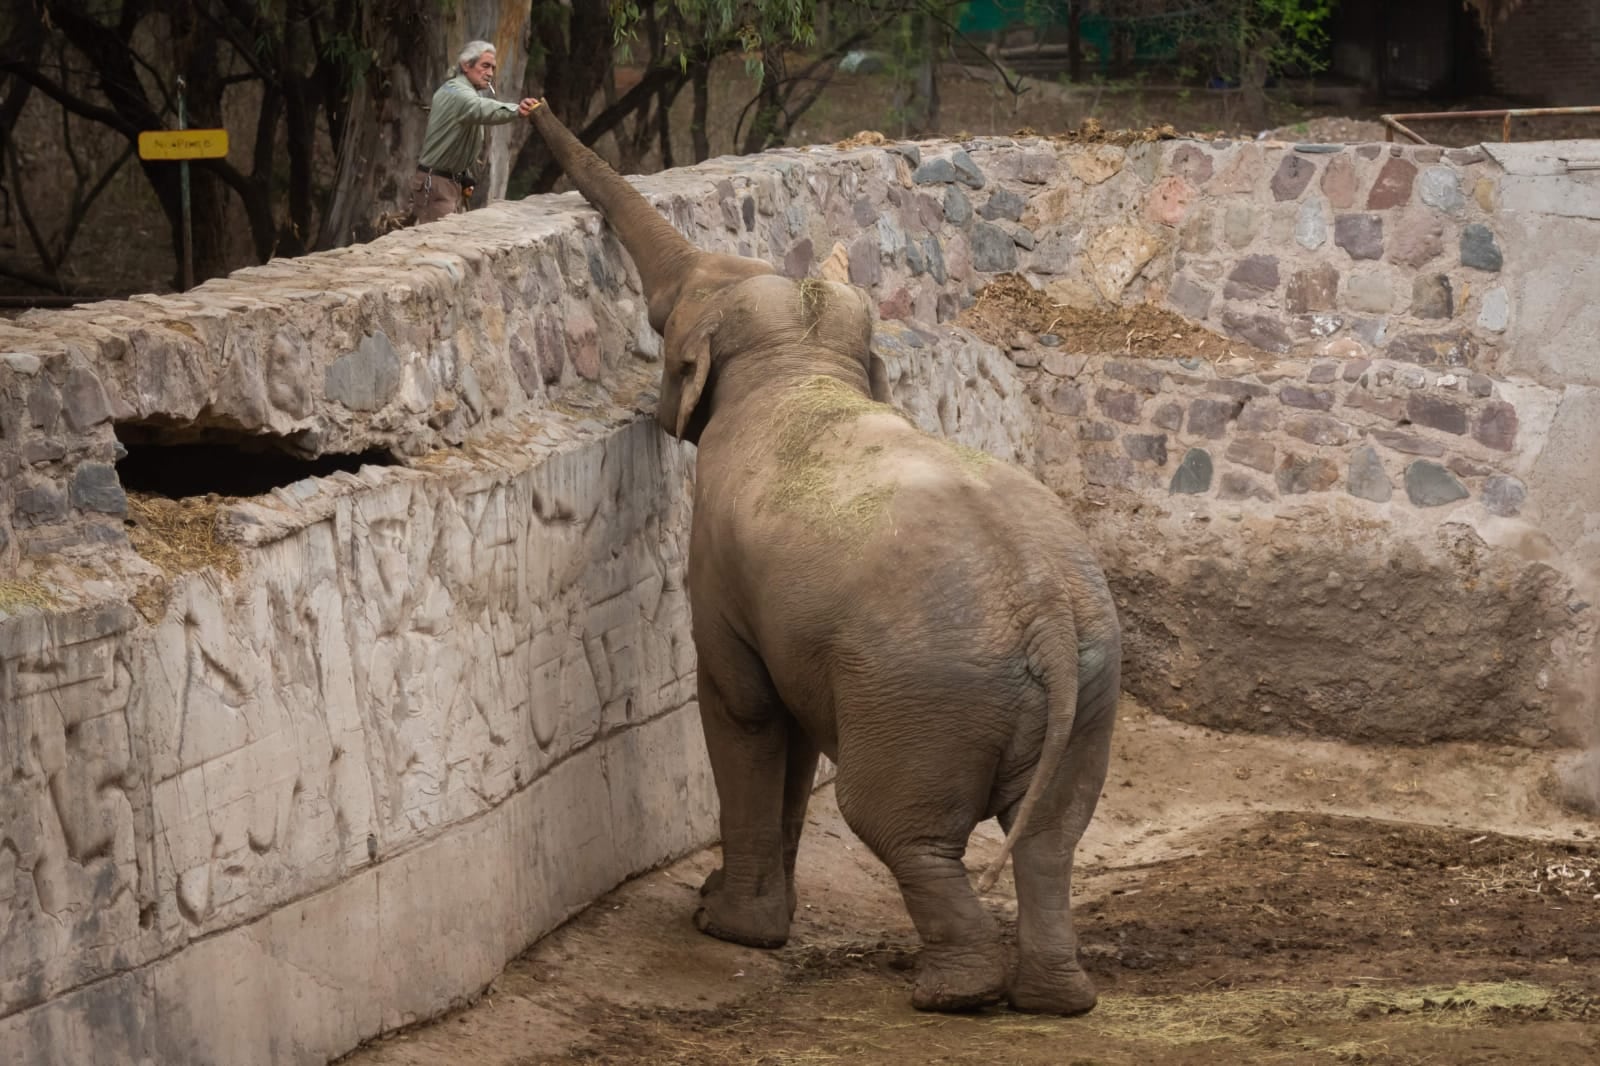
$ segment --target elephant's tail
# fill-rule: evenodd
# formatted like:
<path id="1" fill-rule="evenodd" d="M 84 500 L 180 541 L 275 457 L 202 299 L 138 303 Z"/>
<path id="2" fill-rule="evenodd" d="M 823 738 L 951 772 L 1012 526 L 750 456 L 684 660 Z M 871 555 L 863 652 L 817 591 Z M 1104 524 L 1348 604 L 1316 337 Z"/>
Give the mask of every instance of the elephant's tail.
<path id="1" fill-rule="evenodd" d="M 1080 664 L 1080 654 L 1070 601 L 1063 595 L 1057 609 L 1042 611 L 1038 621 L 1038 631 L 1030 643 L 1029 653 L 1046 692 L 1046 723 L 1038 762 L 998 855 L 980 877 L 977 884 L 978 891 L 987 892 L 992 889 L 1016 843 L 1025 833 L 1033 811 L 1060 771 L 1073 730 L 1078 707 Z"/>

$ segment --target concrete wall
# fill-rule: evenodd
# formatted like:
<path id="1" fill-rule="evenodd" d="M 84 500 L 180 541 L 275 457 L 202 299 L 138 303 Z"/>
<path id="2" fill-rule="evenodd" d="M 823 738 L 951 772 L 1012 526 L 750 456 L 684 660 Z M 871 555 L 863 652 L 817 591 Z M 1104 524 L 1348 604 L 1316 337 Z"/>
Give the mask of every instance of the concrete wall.
<path id="1" fill-rule="evenodd" d="M 593 215 L 570 196 L 507 204 L 363 246 L 244 271 L 186 294 L 29 317 L 0 331 L 0 1052 L 25 1062 L 316 1062 L 475 992 L 516 952 L 617 881 L 711 838 L 715 808 L 697 728 L 681 578 L 692 455 L 645 421 L 660 363 L 629 265 Z M 1595 454 L 1593 324 L 1582 273 L 1600 244 L 1590 176 L 1556 173 L 1550 156 L 1232 144 L 1066 145 L 1031 139 L 770 153 L 652 177 L 641 185 L 698 246 L 761 256 L 800 276 L 839 239 L 884 318 L 876 337 L 900 403 L 923 425 L 1033 468 L 1075 501 L 1112 578 L 1128 633 L 1128 685 L 1159 710 L 1229 727 L 1408 741 L 1460 736 L 1576 750 L 1593 739 L 1595 545 L 1580 462 Z M 242 572 L 166 575 L 128 549 L 113 424 L 175 439 L 262 433 L 309 454 L 387 449 L 407 462 L 311 480 L 219 509 Z M 985 283 L 1021 271 L 1064 304 L 1165 303 L 1267 352 L 1256 357 L 1131 360 L 1032 335 L 999 350 L 949 323 Z"/>

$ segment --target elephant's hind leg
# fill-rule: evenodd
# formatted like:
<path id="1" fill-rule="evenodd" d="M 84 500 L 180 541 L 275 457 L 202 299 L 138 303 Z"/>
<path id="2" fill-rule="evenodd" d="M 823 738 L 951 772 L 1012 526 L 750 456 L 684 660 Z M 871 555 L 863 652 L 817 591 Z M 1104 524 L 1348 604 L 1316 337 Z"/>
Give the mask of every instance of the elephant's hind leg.
<path id="1" fill-rule="evenodd" d="M 767 686 L 760 684 L 766 673 L 742 675 L 731 696 L 709 678 L 702 664 L 699 681 L 700 712 L 720 807 L 723 867 L 706 880 L 694 923 L 706 934 L 752 947 L 775 948 L 787 942 L 793 909 L 785 804 L 791 721 Z"/>
<path id="2" fill-rule="evenodd" d="M 908 780 L 905 772 L 878 764 L 868 771 L 851 770 L 847 756 L 842 755 L 836 792 L 841 812 L 850 827 L 892 871 L 922 943 L 912 1001 L 917 1009 L 945 1011 L 970 1010 L 1000 1001 L 1007 989 L 1007 964 L 998 926 L 978 900 L 961 859 L 974 822 L 966 813 L 975 801 L 949 781 Z"/>
<path id="3" fill-rule="evenodd" d="M 1079 963 L 1070 905 L 1074 852 L 1093 812 L 1106 773 L 1112 714 L 1095 715 L 1092 711 L 1081 718 L 1055 784 L 1035 811 L 1034 820 L 1012 852 L 1018 909 L 1018 966 L 1009 991 L 1009 1003 L 1019 1011 L 1069 1015 L 1087 1012 L 1096 1004 L 1095 988 Z M 1000 819 L 1008 832 L 1014 808 Z"/>

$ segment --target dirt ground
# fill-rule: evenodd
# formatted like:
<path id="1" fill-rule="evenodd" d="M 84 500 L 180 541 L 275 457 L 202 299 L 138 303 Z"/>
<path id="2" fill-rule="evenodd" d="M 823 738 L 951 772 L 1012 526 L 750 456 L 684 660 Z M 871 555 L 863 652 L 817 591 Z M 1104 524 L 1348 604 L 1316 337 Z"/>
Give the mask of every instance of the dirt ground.
<path id="1" fill-rule="evenodd" d="M 893 881 L 843 824 L 827 787 L 817 793 L 799 861 L 800 909 L 789 945 L 775 952 L 749 949 L 702 937 L 689 922 L 699 883 L 718 861 L 712 848 L 625 884 L 516 959 L 474 1006 L 366 1047 L 344 1060 L 351 1066 L 523 1066 L 538 1063 L 822 1064 L 827 1063 L 1197 1064 L 1201 1063 L 1548 1064 L 1596 1061 L 1600 1045 L 1600 826 L 1571 818 L 1545 800 L 1542 762 L 1524 750 L 1441 746 L 1409 751 L 1223 735 L 1170 722 L 1125 702 L 1107 792 L 1081 849 L 1075 891 L 1082 957 L 1102 993 L 1097 1010 L 1074 1020 L 1024 1015 L 1001 1009 L 955 1016 L 920 1014 L 908 1006 L 916 943 Z M 985 825 L 975 835 L 967 862 L 977 872 L 998 847 L 998 829 Z M 985 900 L 1005 926 L 1015 922 L 1009 874 Z"/>

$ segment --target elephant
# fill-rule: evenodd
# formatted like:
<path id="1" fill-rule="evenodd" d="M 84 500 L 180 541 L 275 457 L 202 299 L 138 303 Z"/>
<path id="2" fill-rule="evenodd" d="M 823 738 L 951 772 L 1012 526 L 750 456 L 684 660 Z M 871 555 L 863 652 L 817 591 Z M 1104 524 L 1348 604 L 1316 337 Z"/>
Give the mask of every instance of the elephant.
<path id="1" fill-rule="evenodd" d="M 764 949 L 786 944 L 796 906 L 794 866 L 821 753 L 834 762 L 836 801 L 846 824 L 892 872 L 921 943 L 911 1002 L 920 1010 L 970 1010 L 1002 1001 L 1021 1011 L 1075 1014 L 1092 1009 L 1097 993 L 1079 962 L 1069 903 L 1073 857 L 1104 783 L 1119 690 L 1121 633 L 1106 579 L 1062 500 L 1023 469 L 923 433 L 887 401 L 888 376 L 870 349 L 873 309 L 863 289 L 825 278 L 790 279 L 759 259 L 699 251 L 622 178 L 541 106 L 531 119 L 569 179 L 610 225 L 638 270 L 651 327 L 665 338 L 657 420 L 666 433 L 697 446 L 687 577 L 701 721 L 720 808 L 722 867 L 707 879 L 693 920 L 708 935 Z M 1014 962 L 979 894 L 992 886 L 1008 856 L 1013 859 L 1019 924 Z M 962 860 L 974 827 L 993 816 L 1007 832 L 1002 851 L 974 888 Z"/>

